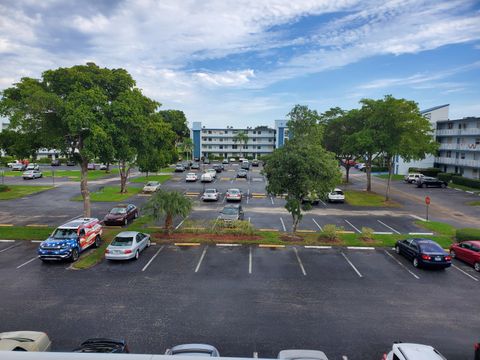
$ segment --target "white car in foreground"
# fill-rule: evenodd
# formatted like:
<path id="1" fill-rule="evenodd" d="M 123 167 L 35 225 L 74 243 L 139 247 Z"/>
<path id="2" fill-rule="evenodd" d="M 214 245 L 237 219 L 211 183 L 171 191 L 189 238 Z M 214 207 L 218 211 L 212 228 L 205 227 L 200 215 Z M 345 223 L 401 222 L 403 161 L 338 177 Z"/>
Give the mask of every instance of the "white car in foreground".
<path id="1" fill-rule="evenodd" d="M 206 172 L 201 175 L 201 182 L 211 182 L 215 179 L 214 178 L 211 172 Z"/>
<path id="2" fill-rule="evenodd" d="M 151 242 L 150 235 L 138 232 L 132 231 L 126 231 L 118 234 L 112 241 L 105 251 L 105 258 L 109 260 L 121 260 L 138 259 L 141 251 L 150 246 Z"/>
<path id="3" fill-rule="evenodd" d="M 382 360 L 408 360 L 412 359 L 433 360 L 446 360 L 446 358 L 435 349 L 433 347 L 426 345 L 410 343 L 398 343 L 393 345 L 392 350 L 387 354 L 384 355 Z"/>
<path id="4" fill-rule="evenodd" d="M 6 332 L 0 333 L 0 351 L 30 351 L 45 352 L 50 350 L 51 346 L 51 342 L 49 338 L 46 333 L 42 332 L 30 331 L 15 331 L 13 332 Z"/>
<path id="5" fill-rule="evenodd" d="M 187 173 L 186 178 L 186 182 L 196 182 L 198 180 L 198 176 L 194 173 Z"/>
<path id="6" fill-rule="evenodd" d="M 28 170 L 24 172 L 23 172 L 22 176 L 24 180 L 40 178 L 44 177 L 43 176 L 42 172 L 41 172 L 38 170 Z"/>
<path id="7" fill-rule="evenodd" d="M 337 202 L 344 203 L 345 199 L 345 196 L 342 190 L 338 188 L 335 188 L 333 191 L 328 194 L 327 198 L 328 202 Z"/>
<path id="8" fill-rule="evenodd" d="M 143 191 L 145 193 L 153 193 L 159 190 L 160 186 L 160 183 L 157 181 L 150 181 L 144 186 Z"/>
<path id="9" fill-rule="evenodd" d="M 280 351 L 277 358 L 285 360 L 328 360 L 328 359 L 324 352 L 316 350 L 309 350 L 296 349 L 292 350 L 284 350 Z"/>
<path id="10" fill-rule="evenodd" d="M 218 201 L 220 196 L 220 194 L 217 189 L 216 189 L 210 188 L 212 189 L 206 189 L 203 194 L 201 198 L 204 201 Z"/>

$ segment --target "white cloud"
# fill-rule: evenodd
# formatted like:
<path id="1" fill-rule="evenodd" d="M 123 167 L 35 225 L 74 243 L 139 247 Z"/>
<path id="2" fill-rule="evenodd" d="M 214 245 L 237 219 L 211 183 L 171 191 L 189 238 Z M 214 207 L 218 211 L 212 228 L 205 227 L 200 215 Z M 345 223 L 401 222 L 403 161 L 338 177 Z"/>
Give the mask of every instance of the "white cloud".
<path id="1" fill-rule="evenodd" d="M 242 85 L 250 81 L 251 78 L 255 77 L 254 71 L 251 69 L 246 70 L 238 71 L 229 71 L 218 73 L 210 73 L 200 72 L 194 73 L 194 77 L 201 83 L 208 85 L 219 86 L 233 87 Z"/>

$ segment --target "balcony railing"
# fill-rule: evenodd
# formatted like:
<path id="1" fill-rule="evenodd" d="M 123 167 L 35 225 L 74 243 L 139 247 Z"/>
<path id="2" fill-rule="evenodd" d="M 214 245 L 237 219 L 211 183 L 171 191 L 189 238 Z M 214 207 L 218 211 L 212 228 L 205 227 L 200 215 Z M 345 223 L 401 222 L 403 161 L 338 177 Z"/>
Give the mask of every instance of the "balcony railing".
<path id="1" fill-rule="evenodd" d="M 471 143 L 467 144 L 446 143 L 441 143 L 439 149 L 440 150 L 449 150 L 470 151 L 480 151 L 480 144 Z"/>
<path id="2" fill-rule="evenodd" d="M 435 131 L 435 135 L 440 136 L 460 136 L 467 135 L 480 136 L 480 128 L 468 128 L 466 129 L 438 129 Z"/>
<path id="3" fill-rule="evenodd" d="M 461 159 L 442 157 L 436 157 L 435 160 L 436 163 L 450 165 L 462 166 L 480 168 L 480 160 L 466 159 Z"/>

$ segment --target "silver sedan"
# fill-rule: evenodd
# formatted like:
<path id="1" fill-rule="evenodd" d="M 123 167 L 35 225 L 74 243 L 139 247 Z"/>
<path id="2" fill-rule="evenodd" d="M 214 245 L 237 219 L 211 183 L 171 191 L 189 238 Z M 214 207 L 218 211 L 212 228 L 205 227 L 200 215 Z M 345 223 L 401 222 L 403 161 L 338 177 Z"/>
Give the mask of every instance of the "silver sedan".
<path id="1" fill-rule="evenodd" d="M 133 231 L 126 231 L 118 234 L 112 241 L 105 251 L 105 258 L 109 260 L 119 260 L 138 259 L 141 251 L 150 246 L 151 242 L 150 235 Z"/>

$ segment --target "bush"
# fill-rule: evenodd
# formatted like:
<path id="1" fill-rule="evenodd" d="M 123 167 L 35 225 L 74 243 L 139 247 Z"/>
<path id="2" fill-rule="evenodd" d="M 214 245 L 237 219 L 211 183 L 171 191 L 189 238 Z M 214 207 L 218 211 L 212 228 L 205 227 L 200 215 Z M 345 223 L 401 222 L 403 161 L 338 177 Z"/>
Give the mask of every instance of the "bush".
<path id="1" fill-rule="evenodd" d="M 33 161 L 40 164 L 50 164 L 52 160 L 51 159 L 47 157 L 48 158 L 41 158 L 37 160 Z"/>
<path id="2" fill-rule="evenodd" d="M 371 171 L 372 172 L 388 172 L 388 168 L 386 167 L 376 166 L 372 166 Z"/>
<path id="3" fill-rule="evenodd" d="M 438 175 L 441 171 L 441 169 L 437 168 L 418 168 L 413 167 L 409 168 L 409 173 L 420 173 L 426 176 L 431 177 L 437 177 Z"/>
<path id="4" fill-rule="evenodd" d="M 0 192 L 5 192 L 9 190 L 8 186 L 6 185 L 0 185 Z"/>
<path id="5" fill-rule="evenodd" d="M 327 224 L 323 227 L 323 231 L 319 234 L 319 239 L 325 239 L 329 241 L 334 241 L 338 239 L 338 235 L 339 231 L 343 231 L 343 227 L 338 227 L 335 225 L 331 224 Z"/>
<path id="6" fill-rule="evenodd" d="M 255 230 L 251 223 L 247 221 L 237 221 L 227 222 L 220 220 L 214 223 L 211 229 L 212 232 L 216 234 L 226 234 L 226 233 L 238 235 L 253 235 L 255 232 Z"/>
<path id="7" fill-rule="evenodd" d="M 14 162 L 15 158 L 10 156 L 6 156 L 4 157 L 0 157 L 0 166 L 7 166 L 8 163 L 13 162 Z"/>
<path id="8" fill-rule="evenodd" d="M 440 172 L 437 176 L 439 180 L 446 181 L 448 184 L 451 181 L 454 174 L 450 173 L 445 173 Z"/>
<path id="9" fill-rule="evenodd" d="M 452 182 L 455 184 L 462 185 L 474 188 L 476 188 L 480 189 L 480 180 L 473 179 L 461 177 L 462 176 L 452 176 Z"/>
<path id="10" fill-rule="evenodd" d="M 363 241 L 369 241 L 373 239 L 374 231 L 372 228 L 364 227 L 362 227 L 361 232 L 360 239 Z"/>
<path id="11" fill-rule="evenodd" d="M 458 241 L 471 240 L 480 240 L 480 229 L 472 228 L 464 228 L 462 229 L 457 229 L 456 232 L 456 240 Z"/>

